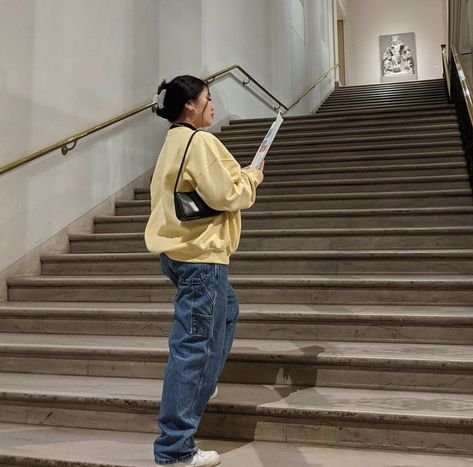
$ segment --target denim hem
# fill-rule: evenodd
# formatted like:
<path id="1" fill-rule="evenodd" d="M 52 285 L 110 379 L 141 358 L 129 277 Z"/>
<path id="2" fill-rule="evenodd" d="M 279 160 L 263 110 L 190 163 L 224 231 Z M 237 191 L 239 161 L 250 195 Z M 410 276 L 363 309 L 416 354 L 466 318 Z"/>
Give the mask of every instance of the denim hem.
<path id="1" fill-rule="evenodd" d="M 173 460 L 164 460 L 162 461 L 155 459 L 155 463 L 160 465 L 164 465 L 165 464 L 170 465 L 181 462 L 184 462 L 190 459 L 197 453 L 197 448 L 195 451 L 191 453 Z"/>

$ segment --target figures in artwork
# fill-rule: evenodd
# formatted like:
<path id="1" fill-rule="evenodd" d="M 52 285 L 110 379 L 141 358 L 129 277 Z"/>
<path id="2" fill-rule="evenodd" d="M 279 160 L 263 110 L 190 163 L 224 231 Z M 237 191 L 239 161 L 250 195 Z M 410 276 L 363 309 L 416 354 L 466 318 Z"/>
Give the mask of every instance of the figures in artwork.
<path id="1" fill-rule="evenodd" d="M 399 36 L 395 35 L 392 38 L 391 45 L 384 51 L 383 57 L 384 75 L 389 75 L 402 73 L 411 74 L 415 74 L 413 55 L 411 50 L 402 40 Z"/>

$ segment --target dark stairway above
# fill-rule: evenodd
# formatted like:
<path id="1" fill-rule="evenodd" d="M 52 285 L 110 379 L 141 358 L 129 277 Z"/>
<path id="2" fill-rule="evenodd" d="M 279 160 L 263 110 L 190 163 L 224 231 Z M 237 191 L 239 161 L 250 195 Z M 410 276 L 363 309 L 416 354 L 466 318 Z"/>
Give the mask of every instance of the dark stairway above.
<path id="1" fill-rule="evenodd" d="M 230 467 L 244 464 L 231 453 L 245 445 L 250 467 L 289 467 L 287 455 L 295 465 L 341 466 L 358 455 L 366 459 L 365 466 L 402 465 L 421 466 L 470 466 L 473 447 L 473 203 L 455 109 L 448 101 L 443 80 L 349 87 L 336 89 L 314 115 L 286 118 L 267 158 L 265 176 L 255 206 L 244 214 L 241 244 L 230 265 L 232 279 L 242 303 L 237 337 L 215 401 L 210 402 L 199 432 L 204 447 L 223 449 L 223 465 Z M 43 256 L 41 276 L 13 278 L 9 281 L 9 301 L 1 305 L 0 367 L 1 425 L 12 445 L 15 439 L 27 439 L 31 450 L 0 446 L 0 464 L 15 455 L 19 466 L 39 458 L 95 463 L 84 454 L 57 455 L 43 446 L 51 436 L 101 452 L 107 462 L 122 466 L 109 442 L 135 437 L 137 446 L 156 432 L 155 420 L 167 350 L 167 334 L 171 321 L 174 290 L 159 270 L 159 259 L 145 251 L 143 235 L 150 208 L 149 187 L 135 189 L 135 199 L 116 202 L 116 215 L 96 217 L 94 234 L 71 234 L 69 254 Z M 250 162 L 272 119 L 234 120 L 217 135 L 244 167 Z M 345 448 L 386 450 L 353 453 Z M 319 464 L 323 452 L 331 454 L 326 464 Z M 151 447 L 139 458 L 151 460 Z M 321 451 L 317 445 L 331 445 L 331 450 Z M 122 465 L 145 465 L 129 460 Z"/>

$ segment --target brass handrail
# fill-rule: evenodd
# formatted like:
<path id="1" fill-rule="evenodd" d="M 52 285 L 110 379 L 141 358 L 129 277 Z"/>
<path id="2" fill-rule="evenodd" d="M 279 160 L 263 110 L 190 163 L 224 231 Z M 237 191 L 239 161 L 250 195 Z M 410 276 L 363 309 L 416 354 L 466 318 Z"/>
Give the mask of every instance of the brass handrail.
<path id="1" fill-rule="evenodd" d="M 248 81 L 242 81 L 242 85 L 245 86 L 252 82 L 273 100 L 278 103 L 278 107 L 274 107 L 275 110 L 278 110 L 282 107 L 287 110 L 288 108 L 278 99 L 266 89 L 251 75 L 242 67 L 238 65 L 233 65 L 218 71 L 202 79 L 210 84 L 217 78 L 231 72 L 236 69 L 238 70 L 247 77 Z"/>
<path id="2" fill-rule="evenodd" d="M 453 60 L 458 73 L 462 89 L 471 122 L 473 126 L 473 95 L 472 97 L 473 88 L 466 75 L 465 74 L 458 52 L 455 46 L 451 46 Z"/>
<path id="3" fill-rule="evenodd" d="M 297 97 L 295 101 L 287 108 L 287 112 L 291 109 L 301 101 L 303 97 L 304 97 L 321 82 L 334 70 L 339 67 L 339 64 L 336 64 L 333 66 L 322 76 L 313 84 Z"/>
<path id="4" fill-rule="evenodd" d="M 65 156 L 76 147 L 79 140 L 117 123 L 137 114 L 153 107 L 155 102 L 151 101 L 123 114 L 80 132 L 27 156 L 10 163 L 0 166 L 0 176 L 12 170 L 57 150 L 61 148 L 61 153 Z M 287 106 L 278 99 L 266 89 L 252 76 L 243 68 L 238 65 L 233 65 L 218 71 L 202 79 L 210 84 L 217 78 L 231 72 L 236 69 L 246 76 L 247 81 L 242 81 L 242 85 L 245 86 L 252 82 L 279 105 L 272 109 L 277 110 L 284 108 L 286 113 L 292 108 L 334 70 L 340 65 L 336 64 L 312 85 L 301 94 L 297 98 L 291 105 Z"/>
<path id="5" fill-rule="evenodd" d="M 76 147 L 78 141 L 83 138 L 121 121 L 126 119 L 152 107 L 155 103 L 153 102 L 143 105 L 109 120 L 108 120 L 93 127 L 78 133 L 68 138 L 62 140 L 54 144 L 44 148 L 30 155 L 7 164 L 0 167 L 0 175 L 1 175 L 12 170 L 59 149 L 64 156 Z"/>
<path id="6" fill-rule="evenodd" d="M 444 74 L 446 81 L 449 98 L 450 100 L 452 96 L 451 93 L 451 79 L 449 66 L 446 45 L 442 45 L 442 55 Z"/>

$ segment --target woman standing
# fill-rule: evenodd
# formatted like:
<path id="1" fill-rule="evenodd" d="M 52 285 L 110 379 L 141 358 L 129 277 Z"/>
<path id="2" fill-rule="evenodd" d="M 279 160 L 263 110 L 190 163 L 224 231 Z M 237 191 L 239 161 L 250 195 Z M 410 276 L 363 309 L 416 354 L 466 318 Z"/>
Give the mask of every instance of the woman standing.
<path id="1" fill-rule="evenodd" d="M 200 131 L 195 134 L 196 129 L 211 126 L 215 112 L 206 82 L 184 74 L 167 83 L 163 81 L 158 90 L 157 114 L 172 123 L 157 162 L 151 185 L 151 214 L 145 232 L 146 246 L 152 253 L 160 253 L 162 270 L 178 289 L 174 303 L 175 312 L 169 339 L 169 356 L 164 375 L 164 382 L 158 422 L 162 435 L 154 442 L 155 463 L 179 466 L 213 466 L 221 463 L 217 452 L 197 449 L 193 438 L 206 405 L 214 392 L 232 345 L 239 311 L 238 300 L 228 280 L 228 261 L 238 246 L 241 230 L 240 210 L 250 208 L 255 202 L 257 186 L 262 182 L 264 164 L 257 169 L 247 167 L 243 169 L 219 140 L 208 132 Z M 186 192 L 196 191 L 208 206 L 220 212 L 211 217 L 181 222 L 177 217 L 174 201 L 174 187 L 187 145 L 187 150 L 177 191 Z"/>

